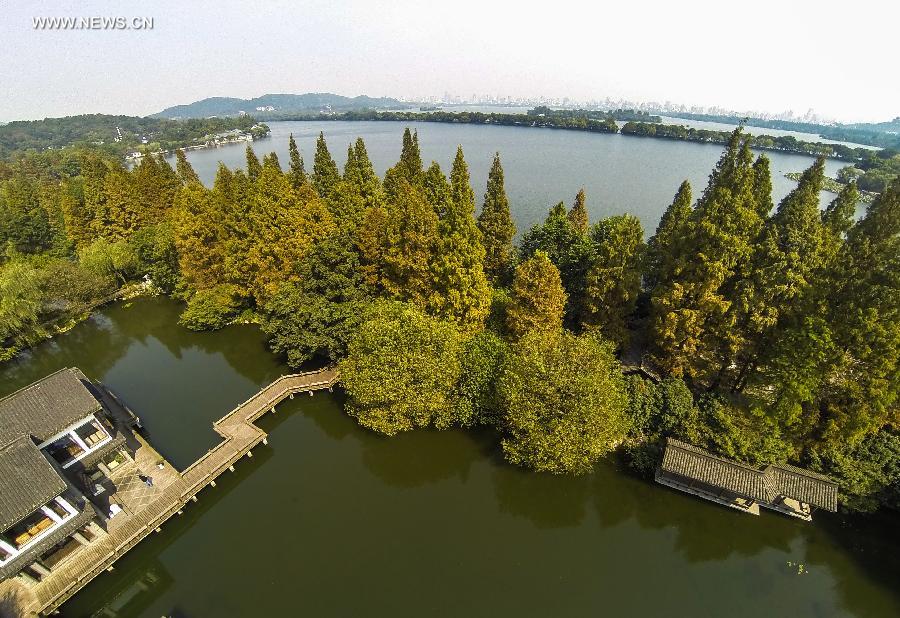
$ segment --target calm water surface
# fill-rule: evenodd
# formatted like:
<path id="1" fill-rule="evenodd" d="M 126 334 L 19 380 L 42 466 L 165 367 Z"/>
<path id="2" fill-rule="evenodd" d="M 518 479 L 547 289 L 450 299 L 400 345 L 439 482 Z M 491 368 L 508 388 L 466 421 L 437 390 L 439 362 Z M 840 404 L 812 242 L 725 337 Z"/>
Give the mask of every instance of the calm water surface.
<path id="1" fill-rule="evenodd" d="M 309 121 L 301 122 L 270 122 L 271 136 L 252 143 L 258 157 L 274 150 L 285 168 L 288 163 L 288 136 L 293 133 L 306 163 L 307 170 L 311 170 L 317 135 L 323 130 L 332 154 L 343 169 L 348 145 L 363 136 L 374 167 L 380 176 L 399 159 L 404 126 L 418 131 L 424 163 L 436 160 L 448 174 L 458 145 L 463 145 L 479 207 L 485 190 L 487 176 L 494 153 L 500 150 L 512 213 L 520 233 L 545 218 L 549 207 L 562 200 L 570 205 L 579 189 L 585 187 L 591 221 L 612 215 L 630 213 L 640 218 L 649 236 L 683 180 L 690 180 L 696 200 L 706 185 L 708 176 L 721 154 L 722 146 L 651 138 L 548 129 L 436 123 L 407 123 L 380 121 Z M 213 149 L 189 151 L 188 158 L 205 184 L 211 184 L 220 161 L 231 167 L 245 167 L 245 144 L 236 144 Z M 797 185 L 783 173 L 801 171 L 813 163 L 812 157 L 768 151 L 771 161 L 773 192 L 776 203 Z M 827 159 L 825 172 L 832 177 L 847 163 Z M 823 192 L 820 199 L 823 206 L 836 196 Z"/>
<path id="2" fill-rule="evenodd" d="M 634 478 L 605 462 L 586 478 L 559 478 L 525 472 L 503 463 L 491 432 L 422 431 L 386 440 L 361 429 L 341 411 L 339 396 L 317 395 L 289 401 L 261 422 L 271 442 L 199 496 L 200 500 L 117 563 L 115 572 L 102 575 L 61 609 L 65 617 L 97 615 L 107 609 L 128 617 L 404 616 L 784 616 L 900 616 L 900 543 L 897 522 L 817 516 L 812 525 L 768 513 L 751 518 Z M 179 466 L 185 466 L 216 442 L 210 423 L 286 370 L 266 351 L 262 335 L 253 327 L 233 327 L 214 333 L 192 333 L 174 324 L 181 306 L 167 299 L 145 299 L 106 309 L 68 333 L 0 369 L 2 395 L 59 368 L 75 365 L 109 385 L 141 416 L 155 445 Z"/>

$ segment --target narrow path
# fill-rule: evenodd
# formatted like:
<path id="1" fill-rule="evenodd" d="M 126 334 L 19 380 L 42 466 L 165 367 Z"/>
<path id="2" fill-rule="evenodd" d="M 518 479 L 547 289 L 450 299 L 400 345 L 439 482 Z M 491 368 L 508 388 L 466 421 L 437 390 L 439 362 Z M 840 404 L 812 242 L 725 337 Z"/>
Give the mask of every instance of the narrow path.
<path id="1" fill-rule="evenodd" d="M 23 609 L 41 614 L 51 613 L 98 575 L 112 568 L 113 563 L 153 531 L 160 531 L 161 524 L 177 513 L 204 488 L 215 483 L 215 479 L 245 456 L 252 456 L 252 449 L 261 443 L 267 443 L 266 434 L 252 423 L 285 399 L 301 393 L 310 393 L 325 389 L 330 391 L 339 380 L 338 370 L 329 368 L 319 371 L 282 376 L 214 423 L 213 428 L 225 439 L 179 474 L 147 507 L 136 513 L 52 571 L 51 575 L 32 587 L 34 598 L 33 607 Z"/>

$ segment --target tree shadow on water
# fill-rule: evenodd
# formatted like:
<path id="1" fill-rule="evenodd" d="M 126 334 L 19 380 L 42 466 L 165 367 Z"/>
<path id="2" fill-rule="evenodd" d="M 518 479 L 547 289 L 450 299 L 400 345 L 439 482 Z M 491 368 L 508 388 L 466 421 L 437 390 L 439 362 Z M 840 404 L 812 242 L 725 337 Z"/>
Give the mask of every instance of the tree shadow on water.
<path id="1" fill-rule="evenodd" d="M 480 432 L 465 432 L 461 430 L 419 430 L 387 438 L 365 430 L 360 436 L 363 463 L 372 474 L 390 486 L 404 488 L 413 488 L 455 478 L 465 482 L 468 478 L 472 464 L 482 459 L 481 453 L 487 434 Z"/>

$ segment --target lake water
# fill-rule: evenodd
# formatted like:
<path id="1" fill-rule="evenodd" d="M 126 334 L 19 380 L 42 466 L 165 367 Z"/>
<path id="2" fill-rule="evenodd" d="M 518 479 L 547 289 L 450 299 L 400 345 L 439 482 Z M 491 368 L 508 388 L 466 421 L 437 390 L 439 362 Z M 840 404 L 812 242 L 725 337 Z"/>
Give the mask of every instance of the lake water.
<path id="1" fill-rule="evenodd" d="M 665 208 L 670 204 L 682 180 L 690 180 L 696 199 L 705 187 L 709 174 L 723 151 L 721 146 L 652 138 L 549 129 L 436 123 L 405 123 L 382 121 L 269 122 L 272 136 L 252 143 L 259 157 L 274 150 L 284 168 L 288 164 L 288 137 L 292 132 L 310 171 L 317 137 L 322 130 L 334 157 L 342 168 L 348 145 L 363 136 L 373 165 L 380 176 L 399 159 L 404 126 L 417 130 L 425 163 L 436 160 L 448 174 L 458 145 L 463 145 L 479 207 L 482 200 L 493 154 L 500 151 L 511 209 L 520 233 L 545 218 L 550 206 L 562 200 L 571 205 L 580 187 L 586 189 L 588 210 L 592 221 L 612 215 L 630 213 L 640 217 L 647 235 L 652 234 Z M 187 157 L 205 184 L 211 184 L 220 161 L 231 167 L 245 167 L 245 143 L 189 152 Z M 773 192 L 776 203 L 797 185 L 783 174 L 801 171 L 814 163 L 809 156 L 770 152 Z M 847 163 L 827 159 L 825 172 L 832 177 Z M 820 199 L 823 206 L 836 196 L 823 192 Z"/>
<path id="2" fill-rule="evenodd" d="M 636 478 L 611 463 L 600 463 L 590 477 L 562 478 L 525 472 L 502 461 L 496 435 L 489 431 L 421 431 L 386 440 L 360 428 L 342 412 L 340 398 L 322 393 L 289 401 L 259 423 L 270 434 L 269 445 L 258 450 L 175 518 L 61 608 L 63 617 L 106 615 L 141 617 L 369 616 L 373 617 L 472 616 L 810 617 L 900 616 L 900 527 L 897 520 L 816 514 L 813 525 L 767 512 L 753 518 Z M 76 365 L 117 392 L 141 417 L 155 446 L 179 466 L 184 466 L 217 441 L 210 424 L 287 369 L 272 359 L 257 328 L 242 326 L 211 333 L 191 333 L 175 324 L 181 305 L 168 299 L 144 299 L 109 307 L 67 333 L 0 368 L 0 396 L 62 367 Z"/>

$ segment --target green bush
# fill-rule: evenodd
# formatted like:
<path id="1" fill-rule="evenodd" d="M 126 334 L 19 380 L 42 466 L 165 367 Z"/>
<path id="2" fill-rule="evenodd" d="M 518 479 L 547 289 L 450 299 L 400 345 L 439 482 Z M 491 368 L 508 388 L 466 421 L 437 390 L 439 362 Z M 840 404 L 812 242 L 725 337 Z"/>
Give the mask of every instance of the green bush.
<path id="1" fill-rule="evenodd" d="M 241 297 L 237 288 L 231 285 L 221 285 L 207 290 L 202 290 L 194 294 L 188 302 L 187 307 L 179 319 L 179 324 L 189 329 L 198 331 L 207 330 L 217 330 L 230 324 L 242 309 Z"/>

